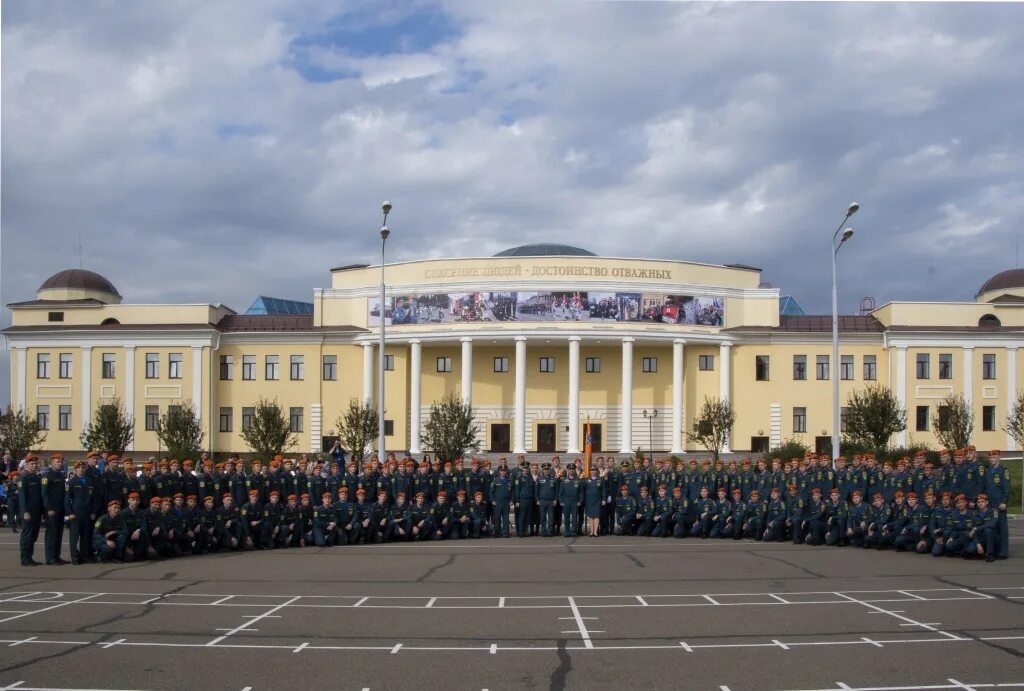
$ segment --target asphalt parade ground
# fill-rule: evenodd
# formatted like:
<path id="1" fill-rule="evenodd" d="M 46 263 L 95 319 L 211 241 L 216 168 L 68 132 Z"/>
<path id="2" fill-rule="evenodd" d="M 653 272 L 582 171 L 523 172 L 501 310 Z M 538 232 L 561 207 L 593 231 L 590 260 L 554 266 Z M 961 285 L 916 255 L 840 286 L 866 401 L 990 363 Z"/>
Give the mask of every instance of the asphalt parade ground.
<path id="1" fill-rule="evenodd" d="M 43 689 L 372 689 L 711 689 L 716 691 L 1024 688 L 1024 556 L 1024 521 L 1012 520 L 1011 559 L 991 563 L 882 551 L 714 540 L 605 537 L 502 539 L 217 554 L 151 562 L 27 568 L 18 565 L 17 535 L 0 532 L 0 691 Z"/>

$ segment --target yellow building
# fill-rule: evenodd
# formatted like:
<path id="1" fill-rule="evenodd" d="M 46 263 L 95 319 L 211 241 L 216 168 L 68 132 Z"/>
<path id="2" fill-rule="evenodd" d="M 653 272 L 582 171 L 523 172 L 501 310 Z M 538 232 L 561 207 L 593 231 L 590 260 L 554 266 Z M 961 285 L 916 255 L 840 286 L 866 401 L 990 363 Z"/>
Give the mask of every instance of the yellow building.
<path id="1" fill-rule="evenodd" d="M 585 424 L 591 423 L 595 448 L 620 453 L 639 447 L 676 452 L 696 450 L 685 435 L 705 395 L 729 397 L 738 415 L 730 441 L 731 451 L 760 451 L 791 437 L 822 449 L 832 432 L 831 377 L 840 376 L 840 398 L 872 381 L 889 385 L 906 405 L 909 429 L 893 442 L 936 444 L 930 425 L 939 403 L 950 392 L 962 392 L 974 406 L 978 447 L 1013 449 L 1013 440 L 1000 428 L 1017 390 L 1016 376 L 1024 327 L 1024 270 L 1003 271 L 984 283 L 974 302 L 892 302 L 863 315 L 841 317 L 841 362 L 831 362 L 831 317 L 780 315 L 780 290 L 762 285 L 759 269 L 747 266 L 598 256 L 565 245 L 534 245 L 510 249 L 493 257 L 423 260 L 385 266 L 387 362 L 385 385 L 388 450 L 421 452 L 421 427 L 431 403 L 450 390 L 473 402 L 484 448 L 496 452 L 581 451 Z M 257 398 L 277 399 L 288 412 L 302 451 L 321 451 L 336 429 L 335 420 L 352 397 L 376 400 L 380 266 L 355 265 L 333 269 L 331 287 L 315 290 L 307 314 L 239 314 L 219 304 L 127 305 L 110 282 L 92 271 L 64 270 L 42 283 L 35 300 L 10 304 L 13 322 L 4 333 L 11 356 L 11 401 L 47 422 L 47 448 L 76 451 L 79 433 L 97 406 L 118 397 L 135 418 L 135 452 L 158 452 L 155 418 L 175 401 L 190 400 L 198 407 L 211 451 L 248 451 L 239 434 Z"/>

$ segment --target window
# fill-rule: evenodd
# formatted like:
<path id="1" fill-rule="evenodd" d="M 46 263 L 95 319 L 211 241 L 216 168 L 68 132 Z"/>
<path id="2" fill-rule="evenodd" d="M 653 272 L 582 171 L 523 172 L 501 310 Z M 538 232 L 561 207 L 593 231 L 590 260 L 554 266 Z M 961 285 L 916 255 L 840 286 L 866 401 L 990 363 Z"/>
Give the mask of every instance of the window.
<path id="1" fill-rule="evenodd" d="M 62 379 L 70 379 L 73 375 L 73 357 L 71 353 L 61 353 L 59 356 L 59 377 Z"/>
<path id="2" fill-rule="evenodd" d="M 244 433 L 250 430 L 252 426 L 255 413 L 255 407 L 242 407 L 241 420 L 241 428 Z"/>
<path id="3" fill-rule="evenodd" d="M 806 407 L 793 407 L 793 433 L 805 433 L 807 421 L 806 416 Z"/>
<path id="4" fill-rule="evenodd" d="M 806 380 L 807 376 L 807 355 L 793 355 L 793 380 Z"/>
<path id="5" fill-rule="evenodd" d="M 242 364 L 242 380 L 256 380 L 255 373 L 256 357 L 253 355 L 243 355 Z"/>
<path id="6" fill-rule="evenodd" d="M 183 357 L 181 353 L 171 353 L 168 360 L 169 364 L 168 375 L 169 379 L 181 379 L 182 377 Z"/>
<path id="7" fill-rule="evenodd" d="M 854 380 L 854 371 L 855 363 L 853 355 L 841 355 L 840 366 L 840 376 L 841 380 Z"/>
<path id="8" fill-rule="evenodd" d="M 37 353 L 37 379 L 48 379 L 49 377 L 50 355 L 47 353 Z"/>
<path id="9" fill-rule="evenodd" d="M 816 380 L 829 380 L 829 373 L 830 355 L 816 355 Z"/>
<path id="10" fill-rule="evenodd" d="M 304 355 L 290 355 L 290 380 L 304 380 Z"/>
<path id="11" fill-rule="evenodd" d="M 392 353 L 391 355 L 385 354 L 385 367 L 384 367 L 386 371 L 395 371 L 395 357 Z"/>
<path id="12" fill-rule="evenodd" d="M 494 372 L 503 373 L 508 373 L 510 364 L 508 357 L 495 357 L 493 360 L 493 368 Z"/>
<path id="13" fill-rule="evenodd" d="M 232 432 L 233 424 L 233 407 L 220 407 L 219 418 L 219 432 Z"/>
<path id="14" fill-rule="evenodd" d="M 601 373 L 601 364 L 600 357 L 587 357 L 585 360 L 585 373 Z"/>
<path id="15" fill-rule="evenodd" d="M 848 407 L 840 407 L 840 433 L 847 433 L 847 428 L 849 409 Z"/>
<path id="16" fill-rule="evenodd" d="M 303 432 L 303 407 L 290 407 L 289 418 L 289 426 L 290 432 L 297 433 Z"/>
<path id="17" fill-rule="evenodd" d="M 915 430 L 921 432 L 926 432 L 929 428 L 929 406 L 916 406 L 916 421 Z"/>
<path id="18" fill-rule="evenodd" d="M 657 373 L 657 357 L 642 357 L 642 371 L 645 373 Z"/>
<path id="19" fill-rule="evenodd" d="M 930 379 L 930 354 L 924 353 L 918 353 L 916 356 L 916 379 Z"/>
<path id="20" fill-rule="evenodd" d="M 279 380 L 279 355 L 267 355 L 265 358 L 265 380 Z"/>
<path id="21" fill-rule="evenodd" d="M 994 353 L 983 354 L 983 365 L 982 378 L 986 380 L 992 380 L 996 379 L 996 357 Z"/>
<path id="22" fill-rule="evenodd" d="M 64 312 L 48 312 L 48 322 L 64 322 Z"/>
<path id="23" fill-rule="evenodd" d="M 72 407 L 69 405 L 59 405 L 59 411 L 58 429 L 64 431 L 70 430 L 72 423 Z"/>
<path id="24" fill-rule="evenodd" d="M 384 434 L 387 438 L 387 436 L 394 436 L 394 421 L 386 419 L 384 422 Z"/>
<path id="25" fill-rule="evenodd" d="M 116 377 L 116 357 L 114 353 L 102 353 L 102 367 L 101 376 L 105 379 L 111 379 Z"/>
<path id="26" fill-rule="evenodd" d="M 938 363 L 939 367 L 938 374 L 938 379 L 952 379 L 953 375 L 952 354 L 948 353 L 938 355 Z"/>
<path id="27" fill-rule="evenodd" d="M 700 355 L 698 361 L 699 371 L 714 371 L 714 355 Z"/>
<path id="28" fill-rule="evenodd" d="M 337 381 L 337 355 L 323 355 L 323 370 L 322 379 L 325 381 Z"/>
<path id="29" fill-rule="evenodd" d="M 145 431 L 156 431 L 158 425 L 159 415 L 159 407 L 156 405 L 145 405 L 144 425 Z"/>
<path id="30" fill-rule="evenodd" d="M 220 355 L 220 380 L 233 380 L 233 371 L 234 359 L 232 355 Z"/>
<path id="31" fill-rule="evenodd" d="M 436 360 L 436 371 L 440 373 L 448 373 L 452 372 L 452 357 L 438 357 Z"/>
<path id="32" fill-rule="evenodd" d="M 145 353 L 145 377 L 148 379 L 155 379 L 159 377 L 159 354 L 155 353 Z"/>
<path id="33" fill-rule="evenodd" d="M 541 357 L 539 360 L 539 371 L 542 373 L 553 373 L 555 370 L 555 358 L 551 357 Z"/>
<path id="34" fill-rule="evenodd" d="M 950 408 L 941 404 L 938 408 L 937 428 L 941 431 L 948 431 L 949 425 Z"/>
<path id="35" fill-rule="evenodd" d="M 876 355 L 865 355 L 863 361 L 863 379 L 866 381 L 873 381 L 877 379 Z"/>
<path id="36" fill-rule="evenodd" d="M 991 432 L 996 430 L 996 408 L 993 404 L 987 406 L 983 406 L 982 411 L 982 430 Z"/>
<path id="37" fill-rule="evenodd" d="M 755 377 L 757 381 L 768 381 L 770 372 L 770 357 L 767 355 L 757 355 L 755 358 Z"/>
<path id="38" fill-rule="evenodd" d="M 36 420 L 41 430 L 50 430 L 50 405 L 38 405 L 36 411 Z"/>

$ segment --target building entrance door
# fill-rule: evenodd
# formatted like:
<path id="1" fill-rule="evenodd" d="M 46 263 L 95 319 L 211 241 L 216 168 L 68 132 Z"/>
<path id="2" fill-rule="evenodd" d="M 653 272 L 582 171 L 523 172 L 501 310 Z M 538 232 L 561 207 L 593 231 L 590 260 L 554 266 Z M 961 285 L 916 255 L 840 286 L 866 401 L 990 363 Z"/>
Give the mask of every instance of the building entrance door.
<path id="1" fill-rule="evenodd" d="M 510 424 L 496 423 L 490 425 L 491 435 L 491 445 L 490 452 L 510 452 Z"/>
<path id="2" fill-rule="evenodd" d="M 536 451 L 542 453 L 555 452 L 556 448 L 556 425 L 552 424 L 537 424 L 537 434 Z"/>

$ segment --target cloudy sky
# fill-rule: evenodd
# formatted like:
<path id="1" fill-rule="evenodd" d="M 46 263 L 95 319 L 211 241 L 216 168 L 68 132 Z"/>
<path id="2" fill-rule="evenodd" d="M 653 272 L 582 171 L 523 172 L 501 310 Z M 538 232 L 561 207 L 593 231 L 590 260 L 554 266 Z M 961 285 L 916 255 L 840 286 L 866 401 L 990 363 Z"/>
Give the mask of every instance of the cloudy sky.
<path id="1" fill-rule="evenodd" d="M 328 285 L 330 266 L 375 260 L 380 200 L 393 201 L 391 257 L 486 256 L 511 245 L 555 239 L 608 255 L 662 257 L 760 266 L 765 279 L 817 314 L 830 310 L 829 238 L 849 200 L 861 202 L 854 240 L 841 256 L 842 311 L 854 311 L 860 298 L 970 300 L 985 277 L 1016 264 L 1016 238 L 1024 228 L 1024 7 L 1016 5 L 495 2 L 102 2 L 37 0 L 4 4 L 2 22 L 2 302 L 31 299 L 40 281 L 62 268 L 83 266 L 108 276 L 129 302 L 222 302 L 242 312 L 259 293 L 308 300 L 314 287 Z M 0 402 L 8 397 L 6 352 L 0 361 Z"/>

